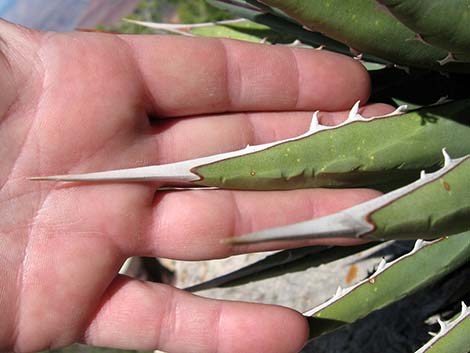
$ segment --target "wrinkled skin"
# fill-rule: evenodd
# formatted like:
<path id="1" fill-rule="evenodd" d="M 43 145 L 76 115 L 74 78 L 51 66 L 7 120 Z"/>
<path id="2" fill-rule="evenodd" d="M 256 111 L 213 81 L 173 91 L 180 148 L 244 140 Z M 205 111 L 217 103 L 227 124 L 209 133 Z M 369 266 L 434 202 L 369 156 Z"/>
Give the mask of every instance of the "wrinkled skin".
<path id="1" fill-rule="evenodd" d="M 330 111 L 321 115 L 322 123 L 338 123 L 356 100 L 366 101 L 369 91 L 369 80 L 361 65 L 351 59 L 328 53 L 220 40 L 149 36 L 123 36 L 93 33 L 39 33 L 0 21 L 0 159 L 0 313 L 0 350 L 28 352 L 65 346 L 75 342 L 132 349 L 160 349 L 171 352 L 297 352 L 307 338 L 307 323 L 299 313 L 283 307 L 205 299 L 165 285 L 142 282 L 117 274 L 125 258 L 134 255 L 158 256 L 193 260 L 225 257 L 237 253 L 264 250 L 261 246 L 231 247 L 219 243 L 220 239 L 264 228 L 324 215 L 376 196 L 372 190 L 262 192 L 204 191 L 156 192 L 158 185 L 121 183 L 85 185 L 30 181 L 29 176 L 74 173 L 164 163 L 237 149 L 302 133 L 308 126 L 312 110 Z M 364 108 L 364 115 L 387 112 L 389 107 L 377 105 Z"/>

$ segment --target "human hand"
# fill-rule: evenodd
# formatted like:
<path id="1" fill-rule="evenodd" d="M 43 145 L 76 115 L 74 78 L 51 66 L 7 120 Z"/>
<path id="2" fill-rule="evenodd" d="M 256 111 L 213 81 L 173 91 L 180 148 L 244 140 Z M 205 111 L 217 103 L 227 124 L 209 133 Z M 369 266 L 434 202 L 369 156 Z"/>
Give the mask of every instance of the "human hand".
<path id="1" fill-rule="evenodd" d="M 220 243 L 220 239 L 269 227 L 321 216 L 376 196 L 373 190 L 300 190 L 283 192 L 201 191 L 156 192 L 157 185 L 140 183 L 74 184 L 28 181 L 29 176 L 76 173 L 159 164 L 242 148 L 247 144 L 257 144 L 301 134 L 308 128 L 312 110 L 331 111 L 320 116 L 323 123 L 338 123 L 356 100 L 367 101 L 370 80 L 361 65 L 351 59 L 326 52 L 228 41 L 164 36 L 127 36 L 90 33 L 47 33 L 35 32 L 0 21 L 0 154 L 2 166 L 0 173 L 0 349 L 26 352 L 59 347 L 78 341 L 88 344 L 133 349 L 160 349 L 172 352 L 297 352 L 305 342 L 308 329 L 305 319 L 297 312 L 282 307 L 205 299 L 162 284 L 146 283 L 116 274 L 126 257 L 137 255 L 193 260 L 225 257 L 237 253 L 264 250 L 266 246 L 256 245 L 232 247 Z M 388 107 L 377 105 L 364 108 L 363 115 L 388 111 Z"/>

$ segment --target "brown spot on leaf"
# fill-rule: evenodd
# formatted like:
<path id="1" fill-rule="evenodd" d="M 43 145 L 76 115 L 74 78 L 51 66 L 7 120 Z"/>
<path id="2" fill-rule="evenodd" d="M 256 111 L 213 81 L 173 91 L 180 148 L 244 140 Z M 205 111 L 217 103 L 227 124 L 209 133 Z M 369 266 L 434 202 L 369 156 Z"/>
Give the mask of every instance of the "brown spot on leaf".
<path id="1" fill-rule="evenodd" d="M 353 264 L 354 265 L 351 265 L 346 275 L 346 276 L 345 280 L 348 285 L 352 283 L 356 278 L 358 273 L 358 269 L 357 265 Z"/>
<path id="2" fill-rule="evenodd" d="M 443 181 L 443 185 L 445 189 L 445 190 L 449 192 L 451 189 L 451 187 L 449 183 L 445 181 Z"/>

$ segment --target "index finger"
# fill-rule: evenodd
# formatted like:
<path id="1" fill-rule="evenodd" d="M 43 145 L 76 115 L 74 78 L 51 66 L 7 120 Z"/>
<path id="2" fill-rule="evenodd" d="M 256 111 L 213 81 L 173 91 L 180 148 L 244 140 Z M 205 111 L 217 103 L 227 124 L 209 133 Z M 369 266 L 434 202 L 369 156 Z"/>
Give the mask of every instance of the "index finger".
<path id="1" fill-rule="evenodd" d="M 159 116 L 179 116 L 231 111 L 323 110 L 332 111 L 349 109 L 356 100 L 366 101 L 369 95 L 370 85 L 368 74 L 359 62 L 350 58 L 322 50 L 303 49 L 262 44 L 256 44 L 232 40 L 170 36 L 125 36 L 120 36 L 129 46 L 141 72 L 155 114 Z"/>

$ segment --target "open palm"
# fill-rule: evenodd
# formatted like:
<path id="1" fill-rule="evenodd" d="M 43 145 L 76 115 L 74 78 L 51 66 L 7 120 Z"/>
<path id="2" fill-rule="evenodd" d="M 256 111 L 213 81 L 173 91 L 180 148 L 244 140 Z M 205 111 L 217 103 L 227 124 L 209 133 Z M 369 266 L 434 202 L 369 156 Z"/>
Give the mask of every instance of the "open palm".
<path id="1" fill-rule="evenodd" d="M 220 244 L 220 239 L 264 228 L 323 215 L 375 196 L 371 190 L 341 191 L 312 190 L 281 192 L 236 192 L 223 190 L 156 192 L 157 184 L 121 183 L 80 185 L 29 181 L 30 176 L 87 172 L 164 163 L 232 150 L 299 134 L 307 128 L 312 109 L 339 113 L 324 113 L 323 123 L 337 123 L 355 100 L 367 100 L 369 88 L 368 76 L 357 62 L 330 53 L 217 40 L 151 36 L 124 36 L 90 33 L 59 34 L 34 32 L 4 22 L 0 23 L 0 227 L 0 350 L 32 351 L 68 345 L 77 341 L 97 345 L 136 349 L 158 348 L 172 352 L 296 352 L 306 340 L 307 326 L 301 315 L 289 309 L 266 305 L 217 301 L 201 298 L 165 285 L 146 283 L 116 274 L 124 260 L 133 255 L 158 256 L 191 260 L 223 257 L 238 253 L 265 249 L 258 245 L 235 248 Z M 387 110 L 385 106 L 369 106 L 369 113 Z"/>

